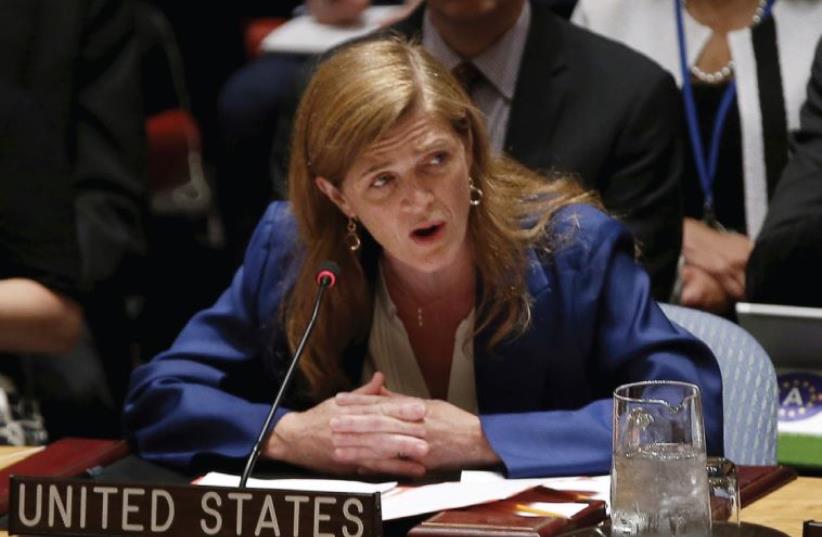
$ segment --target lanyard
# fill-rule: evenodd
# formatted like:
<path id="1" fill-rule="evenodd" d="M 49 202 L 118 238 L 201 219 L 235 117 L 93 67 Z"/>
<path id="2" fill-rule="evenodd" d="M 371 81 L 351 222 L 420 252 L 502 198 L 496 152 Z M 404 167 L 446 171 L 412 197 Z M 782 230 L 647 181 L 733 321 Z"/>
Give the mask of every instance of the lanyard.
<path id="1" fill-rule="evenodd" d="M 723 95 L 714 120 L 707 157 L 698 122 L 696 102 L 694 98 L 690 70 L 688 64 L 683 12 L 684 8 L 684 0 L 674 0 L 674 6 L 678 33 L 680 65 L 682 74 L 682 87 L 687 125 L 697 172 L 704 200 L 705 214 L 706 218 L 713 218 L 714 211 L 713 188 L 716 177 L 716 171 L 720 142 L 727 118 L 728 113 L 736 98 L 736 83 L 734 79 L 730 82 Z M 771 12 L 772 6 L 775 0 L 769 0 L 762 17 L 767 17 Z"/>

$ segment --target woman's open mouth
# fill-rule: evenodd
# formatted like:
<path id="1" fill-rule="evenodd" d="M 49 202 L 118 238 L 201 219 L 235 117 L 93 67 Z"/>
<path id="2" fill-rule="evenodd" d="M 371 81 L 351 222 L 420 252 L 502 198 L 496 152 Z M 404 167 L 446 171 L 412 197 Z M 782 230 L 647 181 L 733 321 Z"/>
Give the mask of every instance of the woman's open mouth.
<path id="1" fill-rule="evenodd" d="M 432 224 L 420 227 L 412 231 L 411 236 L 414 241 L 420 243 L 426 243 L 431 242 L 437 239 L 442 235 L 445 228 L 445 222 L 436 222 Z"/>

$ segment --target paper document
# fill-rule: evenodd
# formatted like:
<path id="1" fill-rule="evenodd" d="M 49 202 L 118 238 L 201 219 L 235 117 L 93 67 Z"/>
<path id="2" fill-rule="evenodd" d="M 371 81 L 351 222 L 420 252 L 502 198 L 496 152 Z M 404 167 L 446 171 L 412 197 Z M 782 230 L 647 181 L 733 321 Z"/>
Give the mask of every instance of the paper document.
<path id="1" fill-rule="evenodd" d="M 369 493 L 378 492 L 381 496 L 382 520 L 386 521 L 507 499 L 536 486 L 544 486 L 557 490 L 586 491 L 590 499 L 601 499 L 607 502 L 610 485 L 609 476 L 523 479 L 507 479 L 500 474 L 492 472 L 463 472 L 460 481 L 414 486 L 398 486 L 397 482 L 372 483 L 357 481 L 313 479 L 248 479 L 248 486 L 252 488 L 322 492 L 357 493 Z M 525 505 L 517 512 L 523 516 L 539 516 L 556 515 L 569 517 L 585 508 L 587 503 L 552 503 L 538 502 Z M 239 476 L 212 472 L 194 482 L 199 485 L 234 487 L 239 484 Z"/>
<path id="2" fill-rule="evenodd" d="M 250 478 L 246 484 L 250 488 L 322 492 L 353 493 L 384 493 L 397 487 L 397 481 L 376 483 L 357 481 L 326 479 L 262 479 Z M 239 485 L 240 476 L 215 472 L 211 472 L 194 482 L 198 485 L 209 486 L 234 487 Z"/>
<path id="3" fill-rule="evenodd" d="M 527 484 L 510 481 L 483 483 L 449 482 L 437 484 L 407 487 L 400 487 L 387 493 L 382 494 L 381 499 L 384 521 L 459 508 L 506 499 L 532 487 Z"/>
<path id="4" fill-rule="evenodd" d="M 537 486 L 542 486 L 560 491 L 578 491 L 589 492 L 588 498 L 603 501 L 608 504 L 610 497 L 610 475 L 594 476 L 582 476 L 522 479 L 508 479 L 498 472 L 484 471 L 463 471 L 461 475 L 461 482 L 466 483 L 518 482 L 528 486 L 525 488 L 531 488 Z"/>
<path id="5" fill-rule="evenodd" d="M 380 27 L 384 22 L 397 14 L 402 10 L 404 6 L 373 6 L 365 10 L 359 24 L 343 27 L 320 24 L 310 15 L 296 16 L 275 29 L 265 37 L 261 44 L 261 49 L 265 52 L 273 52 L 303 54 L 319 54 L 344 42 L 364 35 Z"/>

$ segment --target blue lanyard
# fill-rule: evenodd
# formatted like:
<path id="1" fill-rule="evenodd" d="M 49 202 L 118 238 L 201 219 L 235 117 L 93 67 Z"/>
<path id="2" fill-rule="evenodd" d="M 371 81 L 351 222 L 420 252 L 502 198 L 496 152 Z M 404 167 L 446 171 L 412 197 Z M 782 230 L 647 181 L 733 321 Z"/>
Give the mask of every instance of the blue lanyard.
<path id="1" fill-rule="evenodd" d="M 703 143 L 698 121 L 696 103 L 694 98 L 688 59 L 683 16 L 684 4 L 683 0 L 674 0 L 674 5 L 677 27 L 679 46 L 680 65 L 682 74 L 682 86 L 688 131 L 693 151 L 694 160 L 703 196 L 706 213 L 713 213 L 713 187 L 716 177 L 716 169 L 718 160 L 719 146 L 727 118 L 728 113 L 736 98 L 736 84 L 734 80 L 730 82 L 723 95 L 715 117 L 711 135 L 709 152 L 706 159 L 705 147 Z M 763 18 L 770 15 L 774 0 L 769 0 L 763 14 Z"/>

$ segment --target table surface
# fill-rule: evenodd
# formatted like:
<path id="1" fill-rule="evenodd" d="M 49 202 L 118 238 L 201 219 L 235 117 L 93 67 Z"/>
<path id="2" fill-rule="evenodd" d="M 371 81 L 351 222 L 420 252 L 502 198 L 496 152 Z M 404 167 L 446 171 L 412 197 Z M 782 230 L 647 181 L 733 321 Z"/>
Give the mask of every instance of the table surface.
<path id="1" fill-rule="evenodd" d="M 779 530 L 792 537 L 801 537 L 803 521 L 808 520 L 815 520 L 822 521 L 822 478 L 800 477 L 741 510 L 741 520 L 774 528 Z M 31 455 L 42 449 L 42 447 L 26 448 L 6 446 L 0 446 L 0 469 L 10 465 Z M 6 531 L 0 531 L 0 537 L 4 537 L 8 535 Z"/>
<path id="2" fill-rule="evenodd" d="M 822 521 L 822 478 L 800 477 L 775 491 L 746 507 L 741 512 L 741 520 L 775 528 L 793 537 L 801 537 L 803 521 L 808 520 Z"/>

